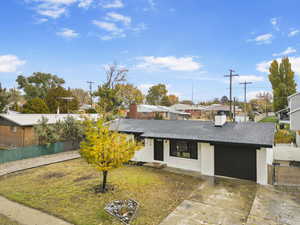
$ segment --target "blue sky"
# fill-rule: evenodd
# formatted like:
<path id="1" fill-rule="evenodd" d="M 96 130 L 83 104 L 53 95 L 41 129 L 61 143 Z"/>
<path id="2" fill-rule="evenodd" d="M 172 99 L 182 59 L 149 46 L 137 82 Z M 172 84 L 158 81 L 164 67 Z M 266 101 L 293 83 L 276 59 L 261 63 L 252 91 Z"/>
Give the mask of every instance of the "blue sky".
<path id="1" fill-rule="evenodd" d="M 194 87 L 194 101 L 205 100 L 228 95 L 228 81 L 223 76 L 231 68 L 241 75 L 234 83 L 233 95 L 242 99 L 243 91 L 240 81 L 253 81 L 248 90 L 250 99 L 258 92 L 271 90 L 267 75 L 269 61 L 289 55 L 296 75 L 297 84 L 300 84 L 300 2 L 296 0 L 287 0 L 283 3 L 278 0 L 253 0 L 249 1 L 217 0 L 70 0 L 10 0 L 1 2 L 0 15 L 0 82 L 7 87 L 17 86 L 14 82 L 18 74 L 30 75 L 34 72 L 49 72 L 64 78 L 67 86 L 88 89 L 87 79 L 99 84 L 105 79 L 104 66 L 115 61 L 129 69 L 128 80 L 146 92 L 149 86 L 159 83 L 166 83 L 170 93 L 175 93 L 182 99 L 191 99 L 192 87 Z"/>

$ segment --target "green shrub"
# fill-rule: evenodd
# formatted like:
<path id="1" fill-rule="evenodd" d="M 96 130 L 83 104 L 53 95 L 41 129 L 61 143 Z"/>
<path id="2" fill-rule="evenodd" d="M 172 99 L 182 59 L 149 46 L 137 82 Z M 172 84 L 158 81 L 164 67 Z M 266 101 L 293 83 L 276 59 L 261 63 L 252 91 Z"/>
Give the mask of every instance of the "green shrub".
<path id="1" fill-rule="evenodd" d="M 277 130 L 277 132 L 275 134 L 275 143 L 294 143 L 295 141 L 295 133 L 289 130 L 283 129 L 279 129 L 281 130 Z"/>

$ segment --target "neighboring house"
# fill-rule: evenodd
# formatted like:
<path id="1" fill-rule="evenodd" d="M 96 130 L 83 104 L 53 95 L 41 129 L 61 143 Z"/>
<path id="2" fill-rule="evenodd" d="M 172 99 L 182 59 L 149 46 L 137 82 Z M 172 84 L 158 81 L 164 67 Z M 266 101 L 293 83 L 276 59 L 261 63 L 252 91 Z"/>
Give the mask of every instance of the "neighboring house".
<path id="1" fill-rule="evenodd" d="M 262 184 L 267 184 L 268 178 L 268 164 L 271 165 L 273 160 L 272 151 L 274 140 L 275 125 L 272 123 L 255 123 L 253 122 L 239 123 L 226 122 L 226 115 L 216 116 L 215 122 L 209 121 L 203 121 L 181 120 L 176 121 L 160 120 L 143 120 L 123 119 L 116 121 L 112 124 L 112 128 L 131 135 L 140 140 L 144 138 L 145 148 L 137 152 L 133 160 L 145 162 L 157 162 L 166 164 L 167 166 L 196 171 L 204 175 L 212 176 L 217 175 L 252 180 Z"/>
<path id="2" fill-rule="evenodd" d="M 127 114 L 127 118 L 138 119 L 153 119 L 160 118 L 166 120 L 181 120 L 189 118 L 190 114 L 188 113 L 175 110 L 169 107 L 164 106 L 152 105 L 141 104 L 139 105 L 135 104 L 131 104 L 129 110 Z"/>
<path id="3" fill-rule="evenodd" d="M 300 92 L 299 92 L 288 97 L 289 112 L 290 118 L 290 129 L 296 132 L 296 143 L 299 147 L 300 145 Z"/>
<path id="4" fill-rule="evenodd" d="M 39 144 L 35 134 L 33 126 L 38 124 L 42 119 L 44 117 L 48 119 L 48 124 L 53 124 L 59 121 L 62 121 L 69 116 L 71 116 L 77 119 L 82 119 L 81 114 L 0 114 L 0 146 L 13 147 L 21 147 Z M 87 114 L 93 118 L 97 117 L 97 114 Z"/>
<path id="5" fill-rule="evenodd" d="M 178 111 L 189 113 L 192 119 L 201 119 L 202 116 L 204 111 L 205 111 L 206 107 L 201 105 L 196 105 L 180 104 L 176 104 L 169 107 L 172 109 Z"/>

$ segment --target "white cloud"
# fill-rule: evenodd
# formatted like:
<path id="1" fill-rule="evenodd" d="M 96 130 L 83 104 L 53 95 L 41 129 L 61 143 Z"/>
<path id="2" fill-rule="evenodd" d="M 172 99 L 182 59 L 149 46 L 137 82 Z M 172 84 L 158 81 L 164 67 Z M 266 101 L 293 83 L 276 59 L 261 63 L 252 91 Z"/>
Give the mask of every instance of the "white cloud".
<path id="1" fill-rule="evenodd" d="M 291 31 L 287 34 L 289 35 L 287 36 L 292 37 L 296 35 L 300 32 L 300 30 L 295 29 Z"/>
<path id="2" fill-rule="evenodd" d="M 257 82 L 264 81 L 264 77 L 255 75 L 241 75 L 237 77 L 234 77 L 233 81 L 236 83 L 245 82 L 245 81 L 248 82 Z"/>
<path id="3" fill-rule="evenodd" d="M 174 71 L 194 71 L 198 70 L 203 66 L 199 62 L 195 61 L 195 57 L 177 57 L 179 58 L 172 56 L 161 57 L 147 56 L 143 56 L 145 57 L 140 57 L 137 59 L 142 61 L 135 67 L 139 69 L 153 70 L 166 69 Z"/>
<path id="4" fill-rule="evenodd" d="M 155 10 L 156 6 L 156 4 L 154 0 L 150 0 L 146 1 L 148 2 L 148 7 L 146 7 L 142 10 L 146 11 Z"/>
<path id="5" fill-rule="evenodd" d="M 123 2 L 121 1 L 123 0 L 115 0 L 111 1 L 106 1 L 102 2 L 101 6 L 104 8 L 123 8 L 124 6 Z"/>
<path id="6" fill-rule="evenodd" d="M 56 19 L 65 14 L 66 13 L 66 9 L 64 8 L 59 8 L 53 7 L 55 8 L 51 8 L 45 9 L 47 8 L 39 9 L 38 8 L 37 13 L 43 16 L 52 17 L 50 18 Z"/>
<path id="7" fill-rule="evenodd" d="M 273 35 L 269 33 L 265 34 L 260 35 L 253 39 L 250 39 L 250 41 L 254 41 L 258 44 L 269 44 L 273 41 L 272 40 Z"/>
<path id="8" fill-rule="evenodd" d="M 68 7 L 69 7 L 73 4 L 78 3 L 78 7 L 83 8 L 87 8 L 92 4 L 93 0 L 23 0 L 27 3 L 29 3 L 34 4 L 33 8 L 36 12 L 37 14 L 54 19 L 60 18 L 61 16 L 66 15 L 68 11 Z"/>
<path id="9" fill-rule="evenodd" d="M 49 20 L 46 18 L 40 18 L 36 20 L 37 25 L 38 24 L 41 24 L 46 22 Z"/>
<path id="10" fill-rule="evenodd" d="M 137 26 L 133 27 L 131 27 L 131 30 L 135 32 L 140 32 L 147 29 L 147 28 L 146 24 L 142 23 L 139 23 Z"/>
<path id="11" fill-rule="evenodd" d="M 88 9 L 93 2 L 93 0 L 80 0 L 78 6 L 79 8 L 83 8 Z"/>
<path id="12" fill-rule="evenodd" d="M 70 39 L 75 38 L 79 36 L 79 34 L 73 30 L 68 28 L 63 28 L 61 31 L 56 33 L 57 35 L 62 37 Z"/>
<path id="13" fill-rule="evenodd" d="M 300 75 L 300 57 L 289 57 L 289 60 L 292 66 L 292 70 L 297 74 Z M 264 73 L 268 73 L 269 71 L 270 64 L 272 63 L 272 60 L 268 61 L 264 61 L 260 63 L 259 62 L 256 66 L 257 71 Z M 279 58 L 277 59 L 275 59 L 279 62 L 281 62 L 281 59 Z"/>
<path id="14" fill-rule="evenodd" d="M 33 2 L 38 4 L 35 8 L 36 12 L 41 15 L 55 19 L 56 19 L 66 14 L 68 6 L 76 2 L 78 0 L 29 0 L 29 2 Z"/>
<path id="15" fill-rule="evenodd" d="M 122 15 L 122 14 L 117 13 L 113 12 L 110 12 L 105 15 L 107 15 L 106 18 L 107 20 L 111 20 L 124 23 L 124 25 L 129 26 L 131 23 L 131 17 Z"/>
<path id="16" fill-rule="evenodd" d="M 278 24 L 278 18 L 272 18 L 271 17 L 270 22 L 275 30 L 278 31 L 280 30 Z"/>
<path id="17" fill-rule="evenodd" d="M 17 68 L 20 66 L 24 65 L 26 62 L 27 61 L 21 60 L 16 56 L 14 55 L 0 55 L 0 72 L 16 72 Z"/>
<path id="18" fill-rule="evenodd" d="M 287 49 L 279 53 L 275 53 L 271 55 L 274 56 L 283 56 L 288 55 L 294 53 L 298 52 L 297 51 L 297 50 L 291 47 L 288 47 Z"/>
<path id="19" fill-rule="evenodd" d="M 101 28 L 107 31 L 114 32 L 121 32 L 122 30 L 120 28 L 119 29 L 115 23 L 108 22 L 102 21 L 100 21 L 94 20 L 92 23 L 100 28 Z"/>

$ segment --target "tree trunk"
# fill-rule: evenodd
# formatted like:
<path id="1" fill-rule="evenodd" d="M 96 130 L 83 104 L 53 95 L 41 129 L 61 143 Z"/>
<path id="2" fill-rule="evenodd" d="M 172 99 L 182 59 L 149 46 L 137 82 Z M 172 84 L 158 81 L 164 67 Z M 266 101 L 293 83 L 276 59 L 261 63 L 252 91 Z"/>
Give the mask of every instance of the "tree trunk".
<path id="1" fill-rule="evenodd" d="M 106 187 L 107 179 L 108 171 L 103 171 L 103 176 L 102 187 L 102 191 L 103 193 L 106 192 Z"/>

